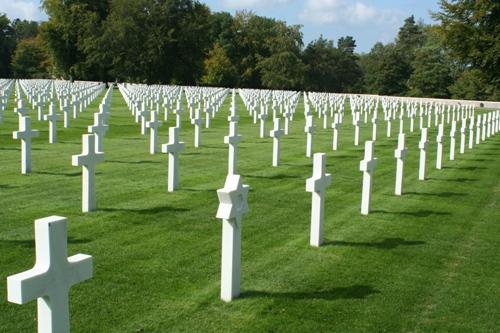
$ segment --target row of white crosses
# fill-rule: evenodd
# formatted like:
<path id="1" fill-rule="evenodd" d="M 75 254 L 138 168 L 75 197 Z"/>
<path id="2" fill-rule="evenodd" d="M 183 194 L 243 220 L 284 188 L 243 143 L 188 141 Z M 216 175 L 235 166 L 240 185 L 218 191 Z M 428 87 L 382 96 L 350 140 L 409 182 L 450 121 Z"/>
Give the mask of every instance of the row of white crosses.
<path id="1" fill-rule="evenodd" d="M 88 127 L 89 134 L 82 135 L 82 153 L 77 155 L 72 155 L 72 166 L 82 166 L 82 212 L 88 212 L 93 211 L 97 208 L 96 199 L 95 183 L 96 183 L 95 177 L 96 165 L 104 161 L 103 142 L 104 136 L 108 128 L 107 121 L 109 114 L 110 103 L 113 89 L 112 84 L 107 91 L 99 107 L 99 112 L 94 113 L 94 124 Z"/>

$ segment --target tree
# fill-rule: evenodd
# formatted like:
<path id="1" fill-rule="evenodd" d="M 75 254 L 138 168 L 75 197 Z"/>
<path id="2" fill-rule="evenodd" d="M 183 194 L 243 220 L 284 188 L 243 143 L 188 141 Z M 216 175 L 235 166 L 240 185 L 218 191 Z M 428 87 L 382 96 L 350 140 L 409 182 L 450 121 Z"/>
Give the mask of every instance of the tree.
<path id="1" fill-rule="evenodd" d="M 267 57 L 258 57 L 257 67 L 260 71 L 262 84 L 265 88 L 287 90 L 296 89 L 301 87 L 305 67 L 300 56 L 301 49 L 303 45 L 302 38 L 301 27 L 296 25 L 292 26 L 287 26 L 285 22 L 280 21 L 276 21 L 271 35 L 266 38 L 266 42 L 269 54 Z"/>
<path id="2" fill-rule="evenodd" d="M 12 27 L 14 30 L 16 41 L 19 41 L 23 39 L 30 38 L 35 38 L 38 34 L 39 25 L 38 22 L 25 20 L 15 19 L 12 23 Z"/>
<path id="3" fill-rule="evenodd" d="M 236 76 L 236 67 L 232 64 L 225 51 L 219 43 L 215 43 L 211 50 L 209 51 L 208 56 L 204 61 L 205 73 L 201 79 L 201 83 L 212 86 L 222 86 L 229 87 L 234 86 L 237 79 Z"/>
<path id="4" fill-rule="evenodd" d="M 14 31 L 11 25 L 10 21 L 5 14 L 1 14 L 0 17 L 0 77 L 4 78 L 9 77 L 11 73 L 10 66 L 12 54 L 15 48 L 15 38 Z"/>
<path id="5" fill-rule="evenodd" d="M 368 93 L 386 95 L 398 95 L 400 96 L 405 95 L 408 89 L 407 85 L 408 73 L 407 65 L 404 58 L 397 48 L 395 44 L 384 45 L 381 43 L 376 43 L 369 53 L 362 56 L 360 61 L 364 74 L 365 86 Z"/>
<path id="6" fill-rule="evenodd" d="M 458 68 L 454 68 L 454 64 L 449 55 L 443 47 L 436 33 L 436 26 L 428 26 L 426 29 L 426 37 L 425 44 L 419 48 L 415 50 L 415 58 L 412 63 L 412 73 L 409 82 L 409 96 L 425 97 L 446 98 L 450 97 L 449 87 L 450 83 L 454 81 L 454 77 Z"/>
<path id="7" fill-rule="evenodd" d="M 461 62 L 467 70 L 461 77 L 474 79 L 474 84 L 492 85 L 492 87 L 476 87 L 479 94 L 477 97 L 482 96 L 484 91 L 500 91 L 500 1 L 439 0 L 441 11 L 433 14 L 434 18 L 441 23 L 438 29 L 444 46 L 450 50 L 452 56 Z M 467 89 L 470 95 L 473 90 Z M 457 82 L 460 87 L 464 85 L 461 83 Z"/>
<path id="8" fill-rule="evenodd" d="M 12 59 L 11 67 L 15 78 L 48 78 L 48 58 L 45 50 L 41 42 L 38 38 L 26 38 L 19 41 Z"/>

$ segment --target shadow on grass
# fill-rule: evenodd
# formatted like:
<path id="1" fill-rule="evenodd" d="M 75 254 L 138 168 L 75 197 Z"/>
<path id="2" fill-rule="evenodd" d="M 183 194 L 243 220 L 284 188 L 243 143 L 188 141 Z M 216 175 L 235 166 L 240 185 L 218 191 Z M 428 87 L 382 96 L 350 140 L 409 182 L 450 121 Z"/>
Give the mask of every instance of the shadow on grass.
<path id="1" fill-rule="evenodd" d="M 35 246 L 35 241 L 34 239 L 22 240 L 6 240 L 0 239 L 0 245 L 15 246 L 20 246 L 28 248 L 34 248 Z M 67 241 L 68 241 L 69 244 L 83 244 L 91 242 L 93 240 L 87 239 L 76 239 L 72 237 L 68 237 Z"/>
<path id="2" fill-rule="evenodd" d="M 241 175 L 244 177 L 254 178 L 265 179 L 273 179 L 271 180 L 278 179 L 289 179 L 302 178 L 299 176 L 289 175 L 283 174 L 279 174 L 267 176 L 257 175 L 252 175 L 246 174 L 248 175 Z"/>
<path id="3" fill-rule="evenodd" d="M 480 180 L 476 178 L 462 178 L 464 177 L 459 178 L 447 179 L 440 178 L 428 177 L 427 180 L 445 181 L 452 182 L 472 182 Z"/>
<path id="4" fill-rule="evenodd" d="M 378 242 L 360 242 L 338 241 L 328 241 L 324 242 L 324 245 L 329 246 L 337 246 L 360 247 L 368 247 L 382 249 L 392 249 L 396 248 L 400 246 L 409 246 L 422 245 L 427 243 L 423 241 L 415 241 L 407 240 L 400 238 L 388 238 Z"/>
<path id="5" fill-rule="evenodd" d="M 32 173 L 46 175 L 62 176 L 71 177 L 81 176 L 82 174 L 82 172 L 80 171 L 68 173 L 51 172 L 41 171 L 36 171 Z M 96 175 L 100 173 L 96 172 Z"/>
<path id="6" fill-rule="evenodd" d="M 107 160 L 109 161 L 105 161 L 105 162 L 121 164 L 158 164 L 161 162 L 157 161 L 142 160 L 140 161 L 129 161 L 111 160 Z"/>
<path id="7" fill-rule="evenodd" d="M 300 292 L 279 292 L 259 291 L 251 290 L 245 291 L 241 294 L 241 298 L 265 298 L 288 299 L 298 300 L 321 299 L 325 300 L 348 299 L 363 299 L 370 295 L 379 293 L 381 292 L 370 286 L 362 285 L 354 285 L 347 287 L 340 287 L 329 290 L 322 291 Z"/>
<path id="8" fill-rule="evenodd" d="M 178 190 L 181 192 L 183 191 L 194 192 L 205 192 L 216 193 L 217 189 L 208 189 L 190 188 L 183 188 Z"/>
<path id="9" fill-rule="evenodd" d="M 226 146 L 214 145 L 203 145 L 204 148 L 217 149 L 227 149 L 227 147 Z"/>
<path id="10" fill-rule="evenodd" d="M 461 170 L 474 171 L 479 169 L 483 169 L 484 170 L 489 168 L 483 167 L 473 166 L 465 167 L 461 167 L 447 166 L 443 168 L 446 169 L 452 169 Z"/>
<path id="11" fill-rule="evenodd" d="M 451 213 L 447 212 L 434 211 L 428 210 L 421 210 L 414 212 L 399 212 L 395 211 L 379 210 L 372 210 L 371 213 L 376 214 L 388 214 L 403 215 L 415 217 L 428 217 L 433 215 L 437 215 L 444 216 L 451 215 Z"/>
<path id="12" fill-rule="evenodd" d="M 134 209 L 132 208 L 98 208 L 97 211 L 108 212 L 126 212 L 142 214 L 155 214 L 169 212 L 179 212 L 188 211 L 188 209 L 184 208 L 171 207 L 167 206 L 157 206 L 159 207 L 141 208 Z"/>
<path id="13" fill-rule="evenodd" d="M 20 148 L 12 148 L 0 147 L 0 150 L 16 151 L 20 151 Z"/>
<path id="14" fill-rule="evenodd" d="M 12 189 L 17 188 L 20 186 L 15 186 L 7 184 L 0 184 L 0 189 Z"/>
<path id="15" fill-rule="evenodd" d="M 461 196 L 467 196 L 467 194 L 466 193 L 454 192 L 447 192 L 433 193 L 413 192 L 406 192 L 403 194 L 412 195 L 431 196 L 443 197 L 444 198 L 448 197 Z"/>

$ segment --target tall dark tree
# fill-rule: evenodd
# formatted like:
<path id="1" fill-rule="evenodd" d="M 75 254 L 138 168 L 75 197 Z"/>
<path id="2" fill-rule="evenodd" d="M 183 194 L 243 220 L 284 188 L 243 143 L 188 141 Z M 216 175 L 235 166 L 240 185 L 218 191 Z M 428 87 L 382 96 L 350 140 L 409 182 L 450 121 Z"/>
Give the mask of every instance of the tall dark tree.
<path id="1" fill-rule="evenodd" d="M 496 98 L 500 98 L 500 1 L 440 0 L 439 2 L 441 10 L 433 15 L 440 23 L 438 30 L 441 34 L 443 43 L 450 51 L 453 56 L 464 64 L 468 72 L 465 76 L 477 78 L 481 77 L 486 80 L 474 80 L 478 84 L 482 81 L 491 86 L 478 90 L 491 91 Z M 471 70 L 479 70 L 481 74 L 476 71 Z"/>
<path id="2" fill-rule="evenodd" d="M 5 78 L 10 77 L 11 73 L 10 64 L 12 55 L 16 45 L 14 29 L 12 27 L 10 21 L 5 14 L 1 14 L 0 17 L 0 77 Z"/>

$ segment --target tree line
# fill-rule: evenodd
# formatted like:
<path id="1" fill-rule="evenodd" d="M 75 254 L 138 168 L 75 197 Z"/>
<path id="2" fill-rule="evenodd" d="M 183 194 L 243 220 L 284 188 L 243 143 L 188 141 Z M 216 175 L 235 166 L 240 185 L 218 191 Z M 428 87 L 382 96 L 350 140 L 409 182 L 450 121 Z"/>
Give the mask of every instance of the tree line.
<path id="1" fill-rule="evenodd" d="M 45 0 L 41 2 L 49 20 L 41 23 L 16 19 L 12 22 L 4 15 L 0 15 L 0 77 L 32 78 L 55 77 L 67 79 L 140 82 L 150 84 L 175 84 L 361 93 L 408 96 L 500 100 L 500 3 L 496 1 L 440 0 L 440 11 L 432 14 L 437 24 L 427 25 L 417 21 L 411 16 L 404 21 L 395 40 L 388 44 L 376 43 L 368 53 L 356 53 L 356 41 L 350 36 L 344 36 L 335 41 L 320 36 L 305 46 L 300 26 L 242 11 L 232 15 L 226 12 L 211 12 L 207 5 L 193 0 Z"/>

